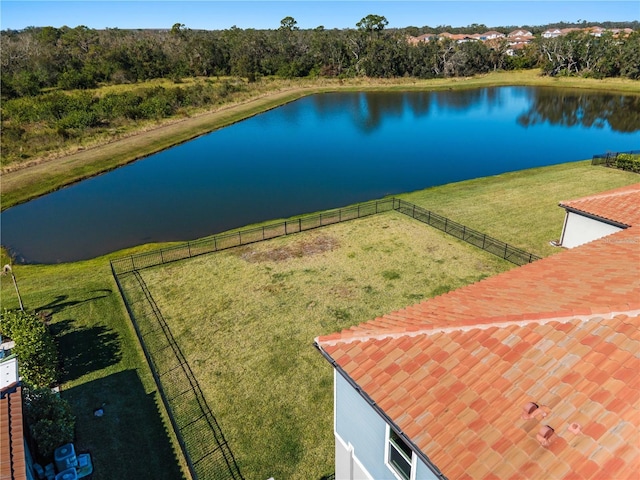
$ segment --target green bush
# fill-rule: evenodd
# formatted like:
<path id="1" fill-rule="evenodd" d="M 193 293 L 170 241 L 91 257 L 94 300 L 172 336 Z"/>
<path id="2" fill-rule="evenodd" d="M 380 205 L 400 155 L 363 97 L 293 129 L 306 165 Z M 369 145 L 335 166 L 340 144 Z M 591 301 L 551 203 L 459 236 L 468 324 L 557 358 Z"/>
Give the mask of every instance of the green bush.
<path id="1" fill-rule="evenodd" d="M 25 414 L 31 435 L 37 447 L 39 455 L 49 460 L 57 447 L 73 441 L 74 437 L 75 419 L 69 403 L 57 394 L 46 388 L 33 388 L 26 385 L 22 392 L 25 406 Z"/>
<path id="2" fill-rule="evenodd" d="M 17 310 L 5 311 L 0 316 L 0 335 L 11 338 L 15 343 L 14 352 L 18 358 L 20 374 L 24 382 L 40 387 L 48 387 L 57 381 L 57 372 L 58 356 L 55 342 L 47 327 L 36 314 Z"/>
<path id="3" fill-rule="evenodd" d="M 636 173 L 640 173 L 640 155 L 624 154 L 619 154 L 616 158 L 616 162 L 615 164 L 616 168 L 634 172 Z"/>

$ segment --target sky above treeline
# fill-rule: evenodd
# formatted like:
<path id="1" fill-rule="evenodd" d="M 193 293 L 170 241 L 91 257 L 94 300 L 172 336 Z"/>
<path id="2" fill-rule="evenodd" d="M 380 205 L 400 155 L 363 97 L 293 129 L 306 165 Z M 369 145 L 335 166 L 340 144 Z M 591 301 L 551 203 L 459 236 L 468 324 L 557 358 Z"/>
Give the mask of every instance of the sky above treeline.
<path id="1" fill-rule="evenodd" d="M 535 1 L 521 0 L 357 0 L 349 1 L 327 0 L 291 0 L 287 1 L 251 0 L 218 1 L 204 0 L 139 0 L 135 1 L 117 0 L 86 0 L 70 1 L 24 0 L 18 1 L 0 0 L 0 28 L 20 30 L 30 26 L 74 27 L 81 25 L 96 29 L 113 28 L 127 29 L 144 28 L 169 28 L 177 22 L 191 29 L 222 30 L 235 26 L 240 28 L 277 29 L 283 17 L 292 16 L 302 30 L 322 26 L 329 28 L 355 28 L 355 24 L 368 14 L 384 15 L 392 28 L 450 25 L 454 27 L 482 24 L 489 26 L 502 26 L 543 25 L 556 22 L 580 22 L 629 21 L 640 20 L 640 2 L 636 0 L 539 0 Z"/>

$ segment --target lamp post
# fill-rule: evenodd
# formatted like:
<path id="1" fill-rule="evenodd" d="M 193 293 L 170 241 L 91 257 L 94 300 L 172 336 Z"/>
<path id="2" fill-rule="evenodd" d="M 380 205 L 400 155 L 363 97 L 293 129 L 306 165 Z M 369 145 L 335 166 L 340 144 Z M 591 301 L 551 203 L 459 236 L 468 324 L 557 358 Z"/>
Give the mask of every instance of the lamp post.
<path id="1" fill-rule="evenodd" d="M 23 311 L 24 313 L 24 308 L 20 293 L 18 287 L 15 275 L 14 274 L 11 265 L 7 264 L 3 267 L 2 272 L 2 274 L 6 274 L 8 273 L 11 275 L 18 299 L 21 311 Z"/>

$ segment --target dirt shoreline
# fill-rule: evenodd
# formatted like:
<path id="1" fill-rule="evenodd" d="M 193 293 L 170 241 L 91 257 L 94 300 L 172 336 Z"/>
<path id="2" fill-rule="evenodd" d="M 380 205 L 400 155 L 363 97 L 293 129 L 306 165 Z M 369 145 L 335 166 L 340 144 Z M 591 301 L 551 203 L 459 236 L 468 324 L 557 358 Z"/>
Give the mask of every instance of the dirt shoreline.
<path id="1" fill-rule="evenodd" d="M 76 152 L 66 155 L 42 158 L 13 168 L 8 168 L 2 172 L 2 210 L 74 183 L 106 172 L 193 139 L 205 134 L 314 92 L 314 88 L 307 87 L 277 91 L 271 94 L 264 94 L 236 104 L 223 106 L 215 110 L 196 114 L 187 118 L 171 119 L 159 125 L 130 132 L 124 137 L 80 149 Z M 41 188 L 37 187 L 38 182 L 42 184 Z"/>

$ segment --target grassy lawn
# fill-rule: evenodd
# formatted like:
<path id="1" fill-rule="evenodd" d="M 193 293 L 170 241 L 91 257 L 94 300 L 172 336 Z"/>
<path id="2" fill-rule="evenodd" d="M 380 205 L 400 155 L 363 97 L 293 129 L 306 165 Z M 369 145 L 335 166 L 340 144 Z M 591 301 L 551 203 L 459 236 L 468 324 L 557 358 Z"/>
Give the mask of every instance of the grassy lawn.
<path id="1" fill-rule="evenodd" d="M 143 273 L 190 360 L 247 478 L 256 471 L 261 478 L 305 476 L 301 464 L 313 479 L 332 471 L 331 370 L 311 346 L 314 337 L 373 317 L 474 280 L 504 267 L 489 255 L 448 237 L 438 237 L 437 250 L 429 251 L 433 235 L 443 235 L 404 216 L 393 214 L 365 219 L 171 265 Z M 89 261 L 56 265 L 14 265 L 14 269 L 25 305 L 30 309 L 51 311 L 65 370 L 61 394 L 71 401 L 76 415 L 78 450 L 91 450 L 97 470 L 93 478 L 181 478 L 180 462 L 151 377 L 112 278 L 106 256 Z M 558 251 L 547 242 L 560 236 L 564 214 L 557 202 L 639 182 L 637 174 L 576 162 L 463 182 L 406 194 L 401 197 L 531 252 L 544 256 Z M 17 308 L 17 299 L 9 276 L 0 278 L 2 308 Z M 248 342 L 270 344 L 270 354 L 257 363 Z M 157 247 L 149 245 L 113 254 L 119 256 Z M 319 379 L 302 390 L 299 377 Z M 95 418 L 92 410 L 104 404 L 105 417 Z M 299 407 L 310 400 L 315 409 L 312 415 Z M 244 407 L 247 419 L 235 422 Z M 282 413 L 264 415 L 267 408 Z M 289 455 L 288 463 L 277 459 Z"/>
<path id="2" fill-rule="evenodd" d="M 173 446 L 173 434 L 167 427 L 153 381 L 130 324 L 110 272 L 106 257 L 86 262 L 46 266 L 13 266 L 25 307 L 30 310 L 47 311 L 53 315 L 52 328 L 59 346 L 62 371 L 62 396 L 71 402 L 76 419 L 76 449 L 81 452 L 91 451 L 95 470 L 93 479 L 134 478 L 178 479 L 182 477 L 179 461 Z M 2 308 L 18 307 L 10 277 L 1 276 Z M 93 410 L 103 406 L 105 413 L 103 417 L 94 417 Z M 3 255 L 3 265 L 9 260 Z"/>
<path id="3" fill-rule="evenodd" d="M 391 311 L 511 268 L 510 264 L 396 212 L 383 214 L 151 269 L 140 272 L 195 374 L 205 395 L 246 478 L 318 479 L 333 471 L 332 396 L 332 371 L 312 346 L 312 338 L 357 324 Z"/>
<path id="4" fill-rule="evenodd" d="M 547 256 L 560 250 L 556 247 L 549 246 L 549 241 L 560 239 L 564 218 L 564 209 L 558 207 L 558 203 L 626 185 L 640 182 L 640 176 L 635 173 L 598 166 L 592 166 L 590 161 L 581 161 L 508 173 L 450 184 L 397 196 L 428 209 L 529 252 L 542 256 Z"/>
<path id="5" fill-rule="evenodd" d="M 2 210 L 88 177 L 93 176 L 149 155 L 302 97 L 318 93 L 337 91 L 370 91 L 379 90 L 394 91 L 460 89 L 514 85 L 588 89 L 627 94 L 640 94 L 640 84 L 636 81 L 618 78 L 602 80 L 565 77 L 542 77 L 538 69 L 525 71 L 495 72 L 470 78 L 454 78 L 429 80 L 407 79 L 368 79 L 364 78 L 342 79 L 302 79 L 290 80 L 267 78 L 247 86 L 247 91 L 230 97 L 227 104 L 211 106 L 209 110 L 196 110 L 158 122 L 145 122 L 127 127 L 121 138 L 110 136 L 98 138 L 82 138 L 82 144 L 71 150 L 53 152 L 42 158 L 32 158 L 21 166 L 11 165 L 10 169 L 3 171 L 2 199 L 1 206 Z M 138 89 L 150 86 L 162 85 L 163 81 L 154 80 L 149 82 L 132 86 L 105 86 L 93 93 L 100 95 L 108 91 L 127 89 Z"/>

